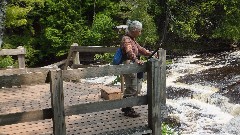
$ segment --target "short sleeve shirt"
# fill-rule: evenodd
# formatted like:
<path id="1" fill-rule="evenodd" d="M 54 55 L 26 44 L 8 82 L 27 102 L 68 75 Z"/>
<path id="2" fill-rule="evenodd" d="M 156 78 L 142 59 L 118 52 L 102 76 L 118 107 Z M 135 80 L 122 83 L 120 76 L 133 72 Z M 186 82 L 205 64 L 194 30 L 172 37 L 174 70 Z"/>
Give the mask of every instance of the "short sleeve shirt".
<path id="1" fill-rule="evenodd" d="M 152 54 L 149 51 L 142 47 L 137 43 L 135 39 L 125 35 L 125 36 L 122 37 L 121 46 L 122 49 L 124 54 L 126 55 L 127 59 L 134 61 L 138 58 L 137 57 L 141 55 L 149 56 Z"/>

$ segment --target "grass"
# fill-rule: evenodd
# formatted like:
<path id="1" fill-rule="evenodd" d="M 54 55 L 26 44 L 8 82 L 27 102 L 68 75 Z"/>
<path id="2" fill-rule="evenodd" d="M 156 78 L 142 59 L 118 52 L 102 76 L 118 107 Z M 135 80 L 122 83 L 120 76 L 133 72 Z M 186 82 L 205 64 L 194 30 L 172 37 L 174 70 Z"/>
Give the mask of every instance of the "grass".
<path id="1" fill-rule="evenodd" d="M 162 125 L 162 135 L 175 135 L 178 133 L 174 132 L 174 130 L 171 125 L 164 123 Z"/>

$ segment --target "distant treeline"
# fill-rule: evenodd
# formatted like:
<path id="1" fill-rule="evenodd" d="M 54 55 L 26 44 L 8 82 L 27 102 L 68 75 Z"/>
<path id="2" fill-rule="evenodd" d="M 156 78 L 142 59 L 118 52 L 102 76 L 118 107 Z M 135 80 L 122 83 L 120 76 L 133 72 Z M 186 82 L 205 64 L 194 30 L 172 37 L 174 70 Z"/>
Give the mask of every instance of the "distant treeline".
<path id="1" fill-rule="evenodd" d="M 163 30 L 167 25 L 167 41 L 171 42 L 186 41 L 191 42 L 206 43 L 210 41 L 222 42 L 225 44 L 238 44 L 240 37 L 240 0 L 149 0 L 8 0 L 6 6 L 4 38 L 2 48 L 15 48 L 18 46 L 24 46 L 27 50 L 27 65 L 30 67 L 43 64 L 45 62 L 53 61 L 66 55 L 72 43 L 77 43 L 82 46 L 117 46 L 119 43 L 119 32 L 114 28 L 115 26 L 125 24 L 127 19 L 134 20 L 140 20 L 143 24 L 143 31 L 142 36 L 137 40 L 140 44 L 152 49 L 156 48 L 163 36 Z M 166 18 L 168 18 L 168 25 L 165 24 Z"/>

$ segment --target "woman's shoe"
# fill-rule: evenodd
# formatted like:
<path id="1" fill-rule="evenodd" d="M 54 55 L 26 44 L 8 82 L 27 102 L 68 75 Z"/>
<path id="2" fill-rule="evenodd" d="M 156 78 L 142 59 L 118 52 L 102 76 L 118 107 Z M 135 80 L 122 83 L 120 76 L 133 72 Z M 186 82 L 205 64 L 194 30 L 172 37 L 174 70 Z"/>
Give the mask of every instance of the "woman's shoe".
<path id="1" fill-rule="evenodd" d="M 124 112 L 124 116 L 132 117 L 133 118 L 140 117 L 140 114 L 135 111 L 126 111 L 128 112 Z"/>
<path id="2" fill-rule="evenodd" d="M 125 107 L 127 108 L 122 108 L 121 111 L 124 112 L 124 116 L 132 117 L 133 118 L 140 117 L 140 114 L 135 111 L 134 110 L 132 107 Z"/>

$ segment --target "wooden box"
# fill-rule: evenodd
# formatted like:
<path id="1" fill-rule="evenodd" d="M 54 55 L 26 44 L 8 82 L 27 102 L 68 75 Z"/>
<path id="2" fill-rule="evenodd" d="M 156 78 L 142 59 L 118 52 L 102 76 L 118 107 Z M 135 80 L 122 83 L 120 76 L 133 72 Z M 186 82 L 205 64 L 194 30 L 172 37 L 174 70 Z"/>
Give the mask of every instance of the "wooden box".
<path id="1" fill-rule="evenodd" d="M 123 95 L 120 89 L 117 88 L 105 87 L 101 89 L 101 97 L 106 100 L 111 100 L 122 99 Z"/>

